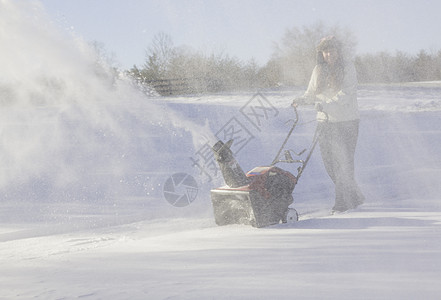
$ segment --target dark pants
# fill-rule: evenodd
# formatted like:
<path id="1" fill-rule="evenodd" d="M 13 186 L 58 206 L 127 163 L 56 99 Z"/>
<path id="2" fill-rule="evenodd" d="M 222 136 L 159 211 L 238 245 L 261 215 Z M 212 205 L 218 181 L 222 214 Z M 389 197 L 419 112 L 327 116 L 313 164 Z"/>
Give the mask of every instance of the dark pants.
<path id="1" fill-rule="evenodd" d="M 358 137 L 359 125 L 359 120 L 354 121 L 340 122 L 332 123 L 328 122 L 320 124 L 321 130 L 319 138 L 320 152 L 327 172 L 334 183 L 335 187 L 335 205 L 332 210 L 343 211 L 356 207 L 364 202 L 364 197 L 355 179 L 354 168 L 354 159 L 356 146 Z"/>

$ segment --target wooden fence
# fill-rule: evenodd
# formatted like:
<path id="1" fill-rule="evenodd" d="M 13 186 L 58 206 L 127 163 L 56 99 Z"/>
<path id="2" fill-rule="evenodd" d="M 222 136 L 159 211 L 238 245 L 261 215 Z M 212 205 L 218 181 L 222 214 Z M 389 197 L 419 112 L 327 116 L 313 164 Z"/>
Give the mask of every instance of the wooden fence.
<path id="1" fill-rule="evenodd" d="M 148 84 L 155 89 L 157 93 L 164 96 L 177 95 L 183 95 L 203 93 L 209 91 L 218 91 L 220 88 L 220 84 L 212 78 L 204 77 L 199 78 L 190 78 L 168 79 L 161 79 L 150 81 L 148 81 Z"/>

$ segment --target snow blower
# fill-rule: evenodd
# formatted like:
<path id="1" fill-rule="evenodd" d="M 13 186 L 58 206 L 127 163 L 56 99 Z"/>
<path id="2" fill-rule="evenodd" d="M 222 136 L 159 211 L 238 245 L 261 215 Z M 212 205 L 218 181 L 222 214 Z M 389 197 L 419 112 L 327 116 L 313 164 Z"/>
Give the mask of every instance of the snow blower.
<path id="1" fill-rule="evenodd" d="M 247 173 L 244 172 L 234 157 L 231 147 L 234 141 L 230 140 L 225 143 L 219 140 L 212 148 L 213 152 L 227 186 L 211 189 L 211 196 L 216 224 L 220 226 L 231 224 L 239 224 L 250 225 L 254 227 L 263 227 L 280 223 L 294 222 L 298 220 L 298 214 L 295 209 L 289 207 L 293 202 L 293 191 L 317 144 L 320 126 L 317 126 L 311 146 L 297 154 L 291 150 L 284 150 L 286 144 L 298 123 L 298 112 L 294 106 L 295 117 L 291 128 L 271 165 L 256 167 Z M 296 176 L 289 172 L 275 166 L 279 162 L 288 163 L 299 163 Z M 292 152 L 300 157 L 306 155 L 306 159 L 293 159 Z"/>

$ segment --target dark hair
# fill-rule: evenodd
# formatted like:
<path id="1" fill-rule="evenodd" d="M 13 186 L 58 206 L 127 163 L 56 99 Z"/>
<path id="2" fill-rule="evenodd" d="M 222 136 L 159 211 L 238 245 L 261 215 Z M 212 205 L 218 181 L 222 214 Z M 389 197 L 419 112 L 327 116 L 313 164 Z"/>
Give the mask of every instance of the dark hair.
<path id="1" fill-rule="evenodd" d="M 321 92 L 327 88 L 332 88 L 336 90 L 340 90 L 342 86 L 345 73 L 344 70 L 345 67 L 341 49 L 342 49 L 341 43 L 333 36 L 331 36 L 322 39 L 317 47 L 317 62 L 318 72 L 317 93 Z M 332 66 L 328 65 L 325 61 L 323 56 L 323 52 L 330 49 L 335 49 L 338 55 L 336 63 Z"/>
<path id="2" fill-rule="evenodd" d="M 326 37 L 321 39 L 321 40 L 317 46 L 317 51 L 321 51 L 322 52 L 328 49 L 332 49 L 330 48 L 337 49 L 341 49 L 342 47 L 341 42 L 334 36 L 328 36 Z"/>

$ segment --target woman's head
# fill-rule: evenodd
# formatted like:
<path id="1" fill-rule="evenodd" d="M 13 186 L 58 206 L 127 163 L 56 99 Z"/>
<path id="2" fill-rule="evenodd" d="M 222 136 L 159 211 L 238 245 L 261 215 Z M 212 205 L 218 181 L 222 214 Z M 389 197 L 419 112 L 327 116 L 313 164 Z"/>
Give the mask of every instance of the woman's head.
<path id="1" fill-rule="evenodd" d="M 341 62 L 341 44 L 337 39 L 335 36 L 328 36 L 330 37 L 326 37 L 321 40 L 317 47 L 317 62 L 320 64 L 324 63 L 328 64 L 332 66 L 339 62 Z"/>
<path id="2" fill-rule="evenodd" d="M 332 88 L 337 90 L 341 88 L 343 82 L 344 74 L 344 64 L 342 54 L 342 47 L 340 42 L 334 36 L 330 36 L 322 39 L 317 47 L 317 61 L 319 69 L 318 84 L 317 92 L 320 92 L 328 88 Z"/>

